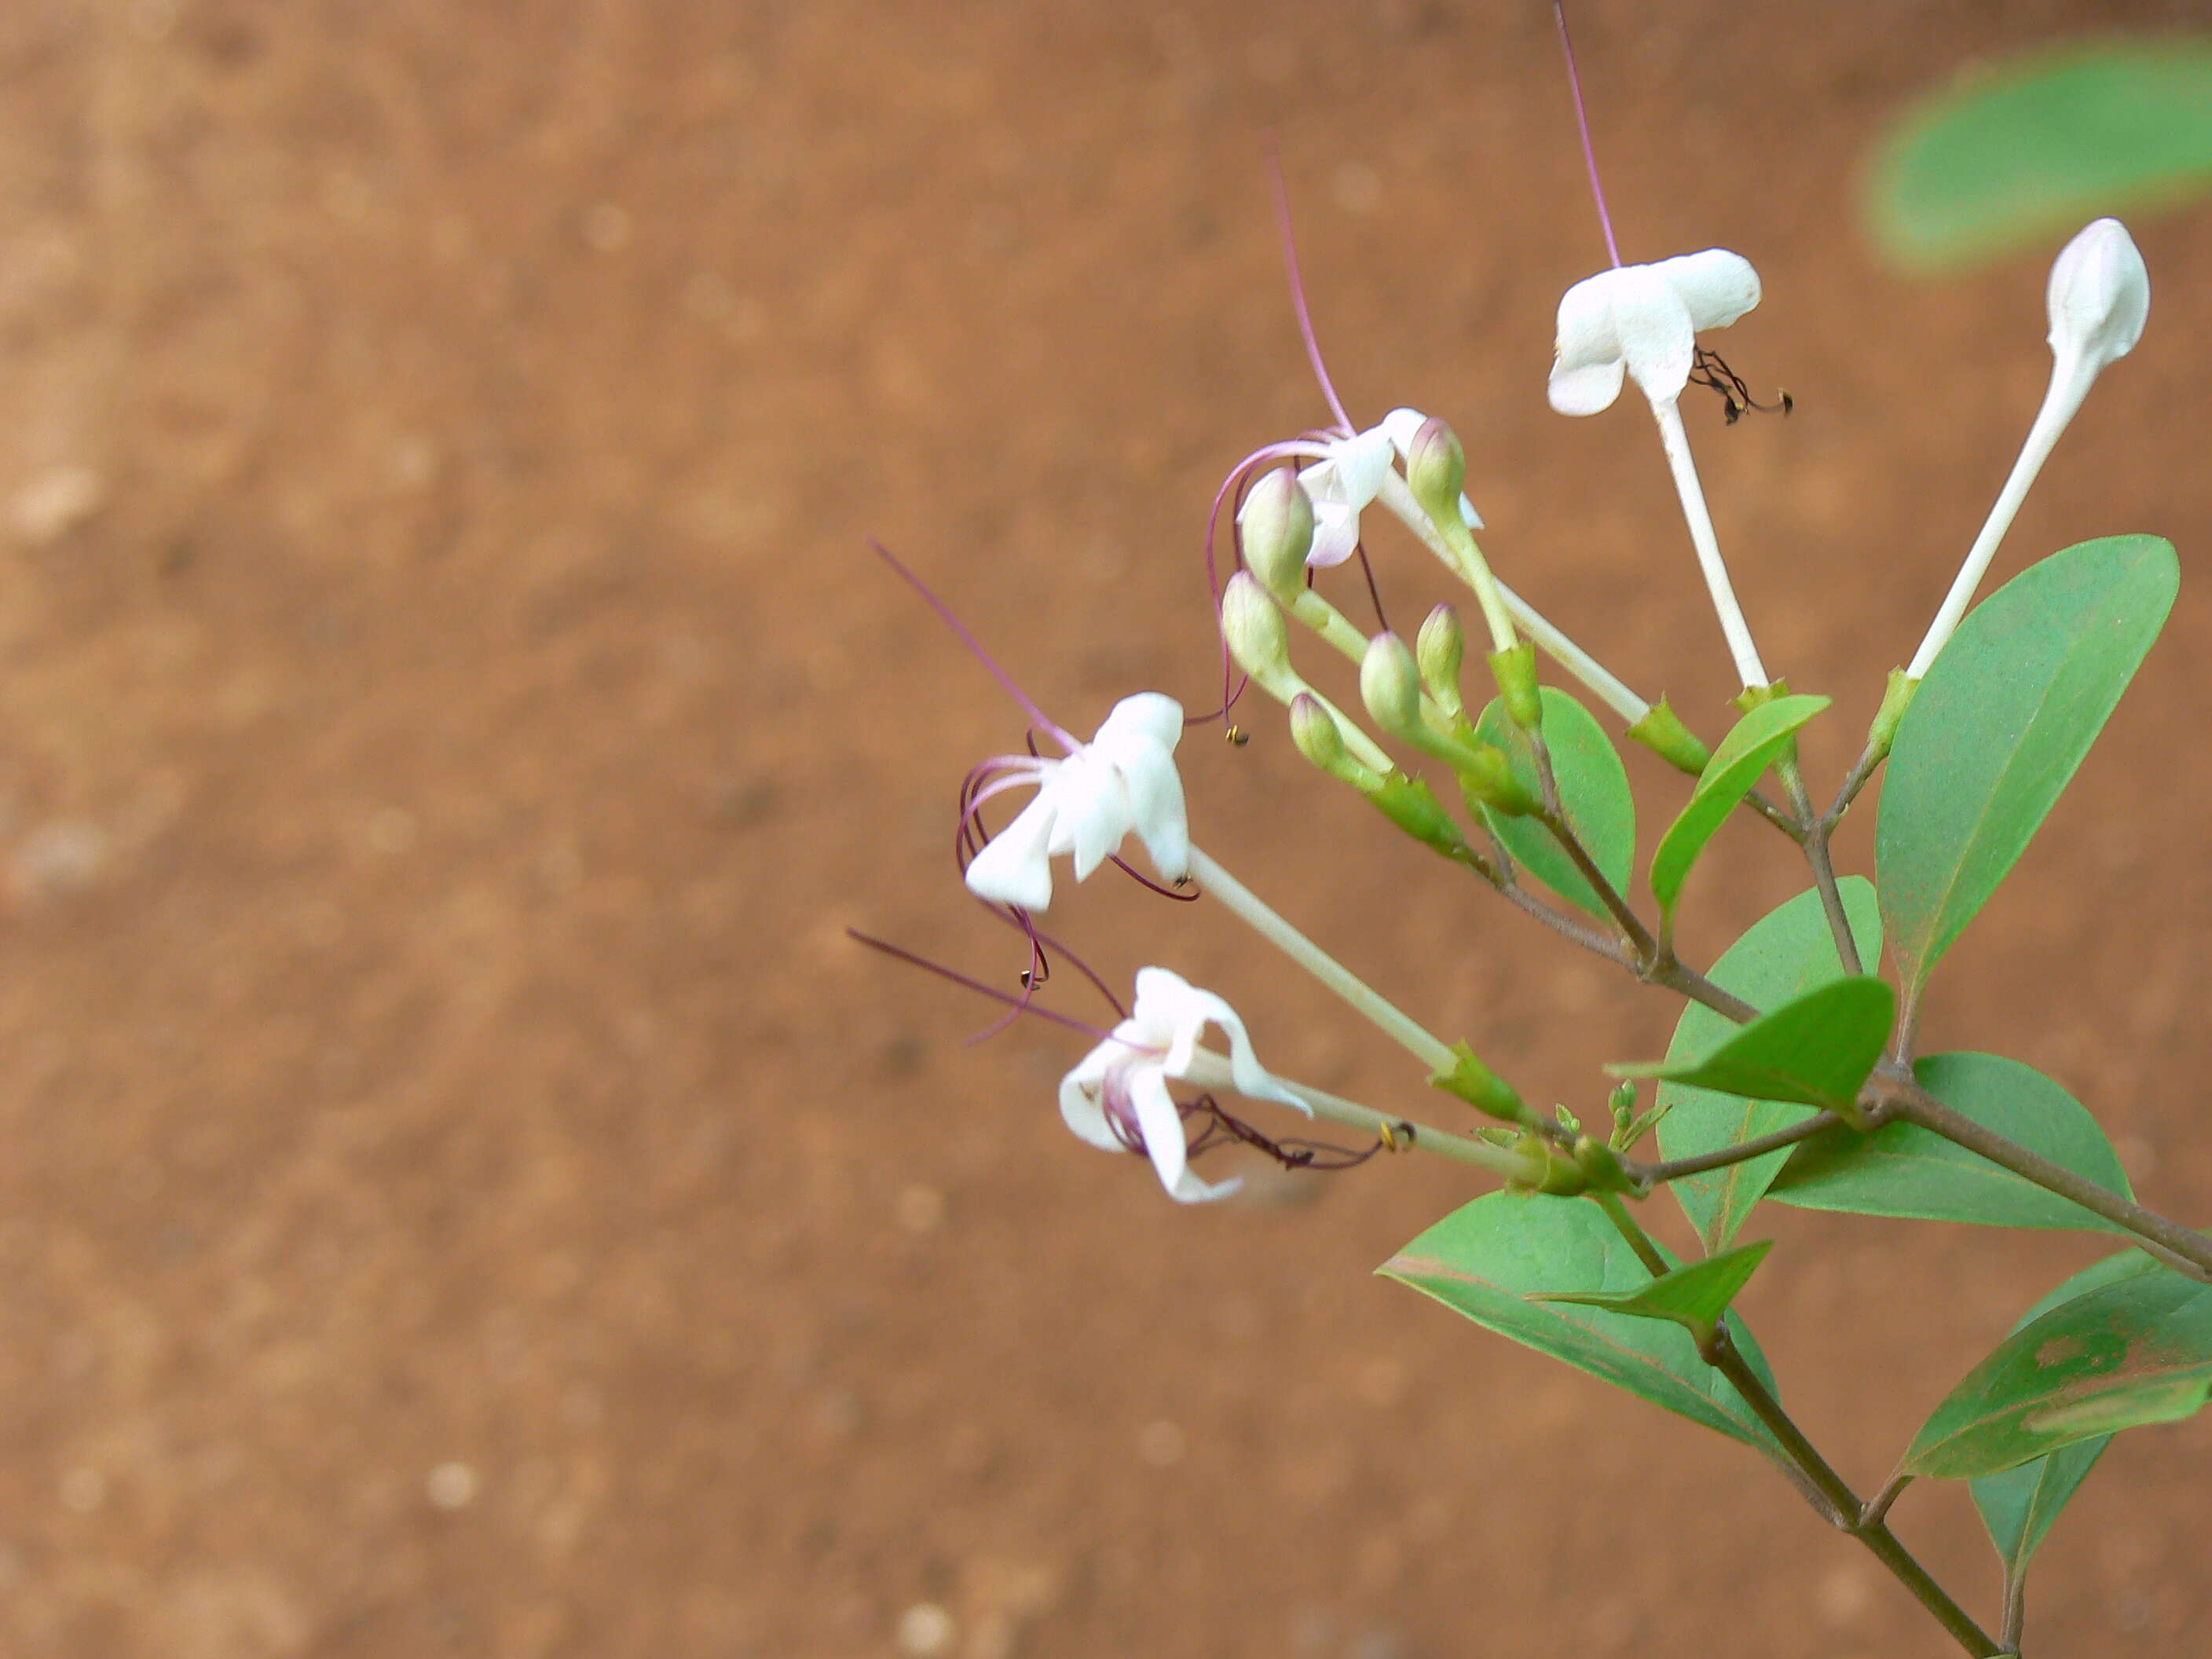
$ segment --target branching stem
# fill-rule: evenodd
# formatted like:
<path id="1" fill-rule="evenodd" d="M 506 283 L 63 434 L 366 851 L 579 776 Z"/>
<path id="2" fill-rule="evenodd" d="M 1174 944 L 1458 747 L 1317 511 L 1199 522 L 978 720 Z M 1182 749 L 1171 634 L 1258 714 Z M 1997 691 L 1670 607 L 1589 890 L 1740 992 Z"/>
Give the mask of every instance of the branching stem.
<path id="1" fill-rule="evenodd" d="M 1850 1486 L 1818 1450 L 1735 1346 L 1725 1315 L 1715 1323 L 1712 1337 L 1698 1346 L 1701 1358 L 1723 1374 L 1771 1433 L 1814 1508 L 1834 1526 L 1856 1538 L 1958 1642 L 1963 1650 L 1978 1659 L 1994 1659 L 2007 1650 L 1987 1635 L 1889 1531 L 1883 1508 L 1863 1505 Z M 1665 1259 L 1615 1194 L 1593 1194 L 1645 1267 L 1656 1278 L 1668 1270 Z"/>

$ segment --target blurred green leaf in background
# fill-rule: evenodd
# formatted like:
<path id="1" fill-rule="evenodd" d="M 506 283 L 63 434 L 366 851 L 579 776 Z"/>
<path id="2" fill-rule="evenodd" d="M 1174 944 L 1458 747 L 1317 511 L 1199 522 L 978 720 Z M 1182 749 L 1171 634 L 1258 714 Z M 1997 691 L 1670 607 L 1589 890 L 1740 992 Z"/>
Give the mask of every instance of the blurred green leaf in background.
<path id="1" fill-rule="evenodd" d="M 2212 187 L 2212 36 L 2177 35 L 2159 40 L 2075 44 L 2011 61 L 1935 93 L 1901 117 L 1873 158 L 1863 199 L 1864 218 L 1875 245 L 1897 265 L 1922 273 L 1954 269 L 2005 252 L 2051 232 L 2071 232 L 2093 217 L 2187 198 Z"/>

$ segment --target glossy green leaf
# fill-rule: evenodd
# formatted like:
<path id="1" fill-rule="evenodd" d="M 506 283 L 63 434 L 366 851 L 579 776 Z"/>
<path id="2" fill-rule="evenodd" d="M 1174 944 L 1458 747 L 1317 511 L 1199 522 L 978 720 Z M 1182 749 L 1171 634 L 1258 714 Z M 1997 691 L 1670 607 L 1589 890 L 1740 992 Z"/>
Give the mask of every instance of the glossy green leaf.
<path id="1" fill-rule="evenodd" d="M 1415 1239 L 1380 1272 L 1422 1291 L 1486 1328 L 1589 1372 L 1660 1406 L 1778 1457 L 1770 1434 L 1723 1376 L 1704 1363 L 1688 1331 L 1672 1324 L 1601 1308 L 1537 1300 L 1551 1295 L 1638 1291 L 1655 1281 L 1598 1206 L 1586 1201 L 1498 1192 L 1468 1203 Z"/>
<path id="2" fill-rule="evenodd" d="M 2101 1434 L 1998 1473 L 1978 1477 L 1972 1482 L 1972 1494 L 2004 1565 L 2008 1584 L 2025 1573 L 2030 1559 L 2057 1517 L 2100 1456 L 2111 1437 Z M 2061 1305 L 2094 1289 L 2161 1269 L 2143 1252 L 2130 1250 L 2107 1259 L 2075 1275 L 2037 1303 L 2015 1326 L 2015 1332 Z"/>
<path id="3" fill-rule="evenodd" d="M 1779 907 L 1748 930 L 1716 963 L 1709 975 L 1718 985 L 1763 1009 L 1773 1009 L 1844 975 L 1818 892 L 1808 890 Z M 1668 1160 L 1702 1155 L 1770 1133 L 1796 1121 L 1809 1109 L 1801 1105 L 1753 1099 L 1675 1083 L 1662 1083 L 1656 1103 L 1667 1111 L 1656 1131 L 1662 1153 Z M 1727 1248 L 1790 1155 L 1787 1149 L 1668 1185 L 1711 1252 Z M 1739 1029 L 1718 1014 L 1694 1003 L 1685 1010 L 1668 1050 L 1669 1064 L 1711 1054 Z M 1844 877 L 1838 885 L 1863 961 L 1871 963 L 1880 958 L 1881 931 L 1875 889 L 1861 877 Z"/>
<path id="4" fill-rule="evenodd" d="M 2179 574 L 2172 544 L 2152 536 L 2120 536 L 2081 544 L 2036 563 L 1972 611 L 1931 667 L 1899 725 L 1884 784 L 1877 837 L 1878 874 L 1884 921 L 1907 1000 L 2011 868 L 2088 750 L 2160 630 L 2175 598 Z"/>
<path id="5" fill-rule="evenodd" d="M 1901 1465 L 1905 1473 L 1953 1480 L 1990 1474 L 2118 1429 L 2179 1419 L 2201 1408 L 2212 1388 L 2212 1286 L 2168 1270 L 2125 1277 L 2069 1299 L 2019 1329 L 1971 1373 L 1927 1421 Z"/>
<path id="6" fill-rule="evenodd" d="M 2197 192 L 2212 180 L 2212 40 L 2183 37 L 2149 43 L 2077 45 L 2031 57 L 1972 77 L 1930 98 L 1899 122 L 1870 172 L 1864 208 L 1875 240 L 1899 264 L 1922 270 L 1959 264 L 2048 234 L 2070 233 L 2089 219 L 2138 204 Z"/>
<path id="7" fill-rule="evenodd" d="M 1631 1316 L 1668 1321 L 1681 1326 L 1700 1340 L 1706 1337 L 1772 1248 L 1772 1240 L 1755 1242 L 1671 1270 L 1637 1287 L 1620 1291 L 1541 1293 L 1532 1299 L 1601 1307 Z"/>
<path id="8" fill-rule="evenodd" d="M 1622 760 L 1601 726 L 1575 698 L 1548 685 L 1543 688 L 1544 738 L 1551 755 L 1563 810 L 1601 873 L 1622 894 L 1628 890 L 1635 864 L 1635 805 Z M 1547 830 L 1533 820 L 1485 811 L 1490 826 L 1527 873 L 1578 908 L 1601 918 L 1609 916 L 1601 899 Z M 1517 779 L 1533 793 L 1539 792 L 1537 769 L 1525 736 L 1504 709 L 1502 700 L 1493 700 L 1477 723 L 1477 735 L 1505 751 Z"/>
<path id="9" fill-rule="evenodd" d="M 1895 994 L 1881 980 L 1851 975 L 1822 986 L 1734 1030 L 1712 1053 L 1691 1060 L 1608 1066 L 1616 1076 L 1654 1078 L 1743 1097 L 1847 1109 L 1882 1054 L 1894 1018 Z"/>
<path id="10" fill-rule="evenodd" d="M 1809 1139 L 1796 1150 L 1768 1191 L 1770 1198 L 1800 1207 L 1874 1215 L 2033 1228 L 2125 1231 L 1925 1128 L 1895 1121 L 1868 1135 L 1841 1127 Z M 1915 1064 L 1916 1076 L 1929 1092 L 1962 1114 L 2123 1197 L 2133 1195 L 2117 1153 L 2095 1118 L 2057 1083 L 2018 1061 L 1987 1054 L 1961 1053 L 1924 1057 Z"/>
<path id="11" fill-rule="evenodd" d="M 1650 885 L 1663 910 L 1674 912 L 1690 871 L 1715 834 L 1793 740 L 1797 731 L 1830 703 L 1826 697 L 1790 695 L 1761 705 L 1745 715 L 1720 743 L 1702 773 L 1691 799 L 1662 839 L 1651 860 Z"/>

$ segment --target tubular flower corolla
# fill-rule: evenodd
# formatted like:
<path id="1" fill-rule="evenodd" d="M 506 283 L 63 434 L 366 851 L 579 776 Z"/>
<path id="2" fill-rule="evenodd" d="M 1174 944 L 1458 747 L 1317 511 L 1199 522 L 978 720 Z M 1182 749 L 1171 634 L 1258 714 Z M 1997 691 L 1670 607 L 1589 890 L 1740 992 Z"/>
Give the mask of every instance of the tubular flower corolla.
<path id="1" fill-rule="evenodd" d="M 1052 858 L 1072 854 L 1076 880 L 1085 880 L 1134 832 L 1164 880 L 1178 884 L 1188 876 L 1190 847 L 1183 790 L 1172 755 L 1184 726 L 1182 707 L 1164 694 L 1146 692 L 1117 702 L 1089 744 L 1076 744 L 1065 758 L 1002 755 L 974 769 L 963 794 L 963 831 L 984 801 L 1002 791 L 1033 784 L 1036 793 L 1007 826 L 978 851 L 964 869 L 966 886 L 985 901 L 1036 912 L 1048 908 L 1053 892 Z"/>
<path id="2" fill-rule="evenodd" d="M 1167 1081 L 1188 1075 L 1206 1026 L 1217 1027 L 1228 1040 L 1234 1086 L 1246 1097 L 1284 1103 L 1310 1114 L 1310 1108 L 1259 1064 L 1242 1018 L 1219 996 L 1194 987 L 1169 969 L 1149 966 L 1138 973 L 1133 1012 L 1060 1080 L 1060 1103 L 1064 1121 L 1074 1133 L 1091 1145 L 1109 1150 L 1140 1151 L 1148 1155 L 1167 1192 L 1180 1202 L 1218 1199 L 1237 1188 L 1237 1181 L 1210 1184 L 1191 1173 L 1182 1113 L 1170 1092 Z"/>

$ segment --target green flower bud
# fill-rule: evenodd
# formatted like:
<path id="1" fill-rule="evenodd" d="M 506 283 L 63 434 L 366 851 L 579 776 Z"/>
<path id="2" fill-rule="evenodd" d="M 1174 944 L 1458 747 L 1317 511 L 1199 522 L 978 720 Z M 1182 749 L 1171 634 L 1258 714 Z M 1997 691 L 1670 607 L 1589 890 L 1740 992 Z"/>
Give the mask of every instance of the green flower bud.
<path id="1" fill-rule="evenodd" d="M 1448 604 L 1440 604 L 1427 616 L 1417 635 L 1415 653 L 1422 685 L 1448 718 L 1455 721 L 1465 717 L 1460 680 L 1466 639 L 1456 611 Z"/>
<path id="2" fill-rule="evenodd" d="M 1220 618 L 1223 637 L 1239 667 L 1265 692 L 1286 704 L 1305 688 L 1291 665 L 1287 623 L 1275 602 L 1249 572 L 1239 572 L 1231 577 L 1223 592 Z"/>
<path id="3" fill-rule="evenodd" d="M 1306 562 L 1313 544 L 1315 517 L 1310 497 L 1291 469 L 1277 468 L 1267 471 L 1249 491 L 1237 517 L 1244 563 L 1271 593 L 1288 605 L 1305 591 Z"/>
<path id="4" fill-rule="evenodd" d="M 1633 1079 L 1622 1081 L 1615 1086 L 1609 1096 L 1608 1105 L 1617 1126 L 1625 1130 L 1633 1121 L 1638 1099 L 1638 1090 Z"/>
<path id="5" fill-rule="evenodd" d="M 1366 708 L 1384 733 L 1425 749 L 1433 739 L 1421 720 L 1421 678 L 1413 653 L 1395 633 L 1383 632 L 1370 638 L 1360 669 L 1360 690 Z"/>
<path id="6" fill-rule="evenodd" d="M 1431 416 L 1416 429 L 1406 449 L 1406 474 L 1412 494 L 1437 526 L 1455 527 L 1462 539 L 1466 536 L 1460 503 L 1466 479 L 1467 464 L 1464 449 L 1451 427 L 1440 417 Z"/>
<path id="7" fill-rule="evenodd" d="M 1316 696 L 1302 690 L 1290 703 L 1290 723 L 1293 742 L 1304 756 L 1318 769 L 1370 796 L 1383 787 L 1385 775 L 1352 756 L 1335 717 Z"/>

